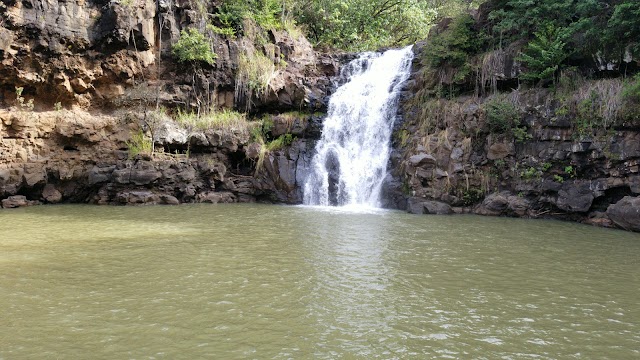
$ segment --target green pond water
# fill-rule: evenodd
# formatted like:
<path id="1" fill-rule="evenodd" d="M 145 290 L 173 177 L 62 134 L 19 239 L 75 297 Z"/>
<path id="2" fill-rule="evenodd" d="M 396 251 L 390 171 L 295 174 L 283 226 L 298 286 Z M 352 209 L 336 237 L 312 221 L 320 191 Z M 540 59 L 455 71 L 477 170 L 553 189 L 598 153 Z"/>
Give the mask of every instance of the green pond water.
<path id="1" fill-rule="evenodd" d="M 468 216 L 416 216 L 398 212 L 378 211 L 363 213 L 303 207 L 255 205 L 192 205 L 172 207 L 47 206 L 0 211 L 0 359 L 429 359 L 433 358 L 488 359 L 640 359 L 640 235 L 567 223 Z"/>

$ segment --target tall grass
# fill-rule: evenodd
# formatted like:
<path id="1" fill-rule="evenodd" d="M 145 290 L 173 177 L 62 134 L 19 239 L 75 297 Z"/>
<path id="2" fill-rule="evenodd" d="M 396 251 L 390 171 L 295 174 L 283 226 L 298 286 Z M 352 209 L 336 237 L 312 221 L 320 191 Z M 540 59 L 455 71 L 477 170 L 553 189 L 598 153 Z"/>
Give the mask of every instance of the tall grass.
<path id="1" fill-rule="evenodd" d="M 186 127 L 197 130 L 206 130 L 210 129 L 221 130 L 225 130 L 235 132 L 249 132 L 255 124 L 247 120 L 246 114 L 226 109 L 220 111 L 211 111 L 207 113 L 198 115 L 197 113 L 191 112 L 182 112 L 179 109 L 175 118 L 176 122 L 184 127 Z"/>
<path id="2" fill-rule="evenodd" d="M 129 158 L 133 158 L 139 154 L 152 154 L 153 148 L 152 139 L 146 136 L 142 130 L 138 131 L 138 132 L 131 134 L 130 139 L 126 142 L 129 152 L 128 154 Z"/>
<path id="3" fill-rule="evenodd" d="M 270 83 L 275 76 L 276 72 L 276 67 L 273 61 L 261 52 L 257 51 L 240 53 L 238 64 L 238 69 L 236 78 L 235 97 L 238 102 L 245 102 L 247 109 L 251 109 L 251 100 L 254 96 L 259 98 L 265 96 L 268 90 Z"/>

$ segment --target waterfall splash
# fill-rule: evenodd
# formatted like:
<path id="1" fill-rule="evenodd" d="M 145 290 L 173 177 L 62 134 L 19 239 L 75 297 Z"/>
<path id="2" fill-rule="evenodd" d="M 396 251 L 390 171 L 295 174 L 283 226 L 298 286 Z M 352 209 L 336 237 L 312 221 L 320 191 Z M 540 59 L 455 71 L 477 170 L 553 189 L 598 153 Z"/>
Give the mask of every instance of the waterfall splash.
<path id="1" fill-rule="evenodd" d="M 390 50 L 383 53 L 364 53 L 350 63 L 341 71 L 341 77 L 349 79 L 330 98 L 327 118 L 324 122 L 322 136 L 316 147 L 311 169 L 304 186 L 304 205 L 380 207 L 380 191 L 386 174 L 390 151 L 390 140 L 397 109 L 398 95 L 403 84 L 408 78 L 413 57 L 412 47 L 408 47 L 400 50 Z"/>

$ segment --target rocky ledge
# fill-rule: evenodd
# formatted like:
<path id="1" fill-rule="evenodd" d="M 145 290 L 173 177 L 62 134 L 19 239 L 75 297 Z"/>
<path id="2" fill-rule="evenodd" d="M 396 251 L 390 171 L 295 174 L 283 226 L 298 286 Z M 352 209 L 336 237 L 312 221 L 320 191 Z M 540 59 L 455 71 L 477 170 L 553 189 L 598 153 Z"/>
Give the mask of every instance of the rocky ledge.
<path id="1" fill-rule="evenodd" d="M 274 116 L 273 136 L 279 136 L 280 132 L 294 135 L 291 145 L 274 151 L 262 152 L 260 144 L 252 141 L 249 131 L 232 129 L 196 131 L 188 136 L 172 122 L 163 123 L 158 132 L 157 151 L 152 155 L 129 156 L 130 135 L 138 131 L 139 123 L 128 121 L 128 117 L 90 114 L 82 111 L 62 111 L 58 112 L 24 113 L 0 111 L 0 195 L 4 209 L 42 203 L 147 204 L 214 203 L 249 202 L 261 201 L 270 202 L 297 203 L 302 201 L 301 185 L 310 162 L 311 151 L 319 130 L 320 120 L 317 115 L 301 115 L 293 120 Z M 190 154 L 164 152 L 164 149 L 184 149 L 191 148 Z M 263 156 L 261 168 L 255 169 L 259 156 Z"/>

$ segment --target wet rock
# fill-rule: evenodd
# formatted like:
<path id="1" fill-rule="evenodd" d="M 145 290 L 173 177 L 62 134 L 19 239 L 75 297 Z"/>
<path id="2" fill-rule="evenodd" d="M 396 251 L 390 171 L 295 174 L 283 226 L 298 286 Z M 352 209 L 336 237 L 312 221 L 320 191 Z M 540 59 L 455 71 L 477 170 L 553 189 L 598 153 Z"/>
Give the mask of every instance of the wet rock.
<path id="1" fill-rule="evenodd" d="M 123 169 L 115 170 L 112 173 L 113 180 L 115 183 L 122 184 L 127 184 L 131 181 L 130 180 L 131 169 L 127 168 Z"/>
<path id="2" fill-rule="evenodd" d="M 2 200 L 1 203 L 2 203 L 2 207 L 6 209 L 13 208 L 23 207 L 35 205 L 38 203 L 34 201 L 29 201 L 25 196 L 19 195 L 15 195 Z"/>
<path id="3" fill-rule="evenodd" d="M 441 202 L 435 201 L 426 200 L 421 198 L 411 197 L 408 201 L 407 205 L 408 211 L 413 214 L 425 214 L 444 215 L 453 214 L 453 209 L 449 205 Z"/>
<path id="4" fill-rule="evenodd" d="M 502 193 L 495 193 L 489 195 L 484 199 L 482 203 L 475 211 L 476 214 L 483 215 L 496 216 L 504 214 L 509 207 L 509 203 L 508 194 Z"/>
<path id="5" fill-rule="evenodd" d="M 627 181 L 629 187 L 631 192 L 635 194 L 640 194 L 640 176 L 630 176 Z M 1 174 L 0 176 L 0 181 L 1 179 Z"/>
<path id="6" fill-rule="evenodd" d="M 62 200 L 62 196 L 61 192 L 57 190 L 53 184 L 46 184 L 43 190 L 42 197 L 42 198 L 49 203 L 57 203 L 61 201 Z"/>
<path id="7" fill-rule="evenodd" d="M 640 197 L 633 197 L 627 196 L 615 204 L 609 206 L 606 213 L 609 218 L 618 226 L 624 229 L 634 231 L 640 232 Z"/>
<path id="8" fill-rule="evenodd" d="M 609 228 L 614 226 L 614 224 L 612 220 L 608 217 L 606 213 L 602 212 L 594 212 L 588 215 L 590 216 L 584 221 L 585 224 L 602 227 L 606 227 Z"/>
<path id="9" fill-rule="evenodd" d="M 130 191 L 124 191 L 117 194 L 116 199 L 119 203 L 129 205 L 148 205 L 157 204 L 160 200 L 159 196 L 150 191 L 144 190 L 134 190 Z"/>
<path id="10" fill-rule="evenodd" d="M 520 217 L 523 217 L 527 215 L 530 208 L 530 204 L 529 200 L 519 196 L 509 196 L 507 198 L 508 204 L 507 208 L 514 214 Z"/>
<path id="11" fill-rule="evenodd" d="M 428 201 L 424 203 L 424 206 L 425 214 L 430 214 L 445 215 L 452 214 L 453 212 L 452 207 L 447 204 L 441 202 L 433 201 Z"/>
<path id="12" fill-rule="evenodd" d="M 570 183 L 564 183 L 562 187 L 558 192 L 558 197 L 555 205 L 560 209 L 570 212 L 587 212 L 590 208 L 595 197 L 591 188 L 591 183 L 586 181 L 582 182 L 577 181 Z"/>
<path id="13" fill-rule="evenodd" d="M 171 195 L 163 194 L 159 196 L 162 204 L 169 205 L 179 205 L 180 203 L 180 201 L 175 197 Z"/>
<path id="14" fill-rule="evenodd" d="M 235 203 L 235 196 L 230 192 L 205 192 L 197 195 L 196 198 L 196 202 L 201 203 L 210 203 L 214 204 L 223 203 Z"/>

